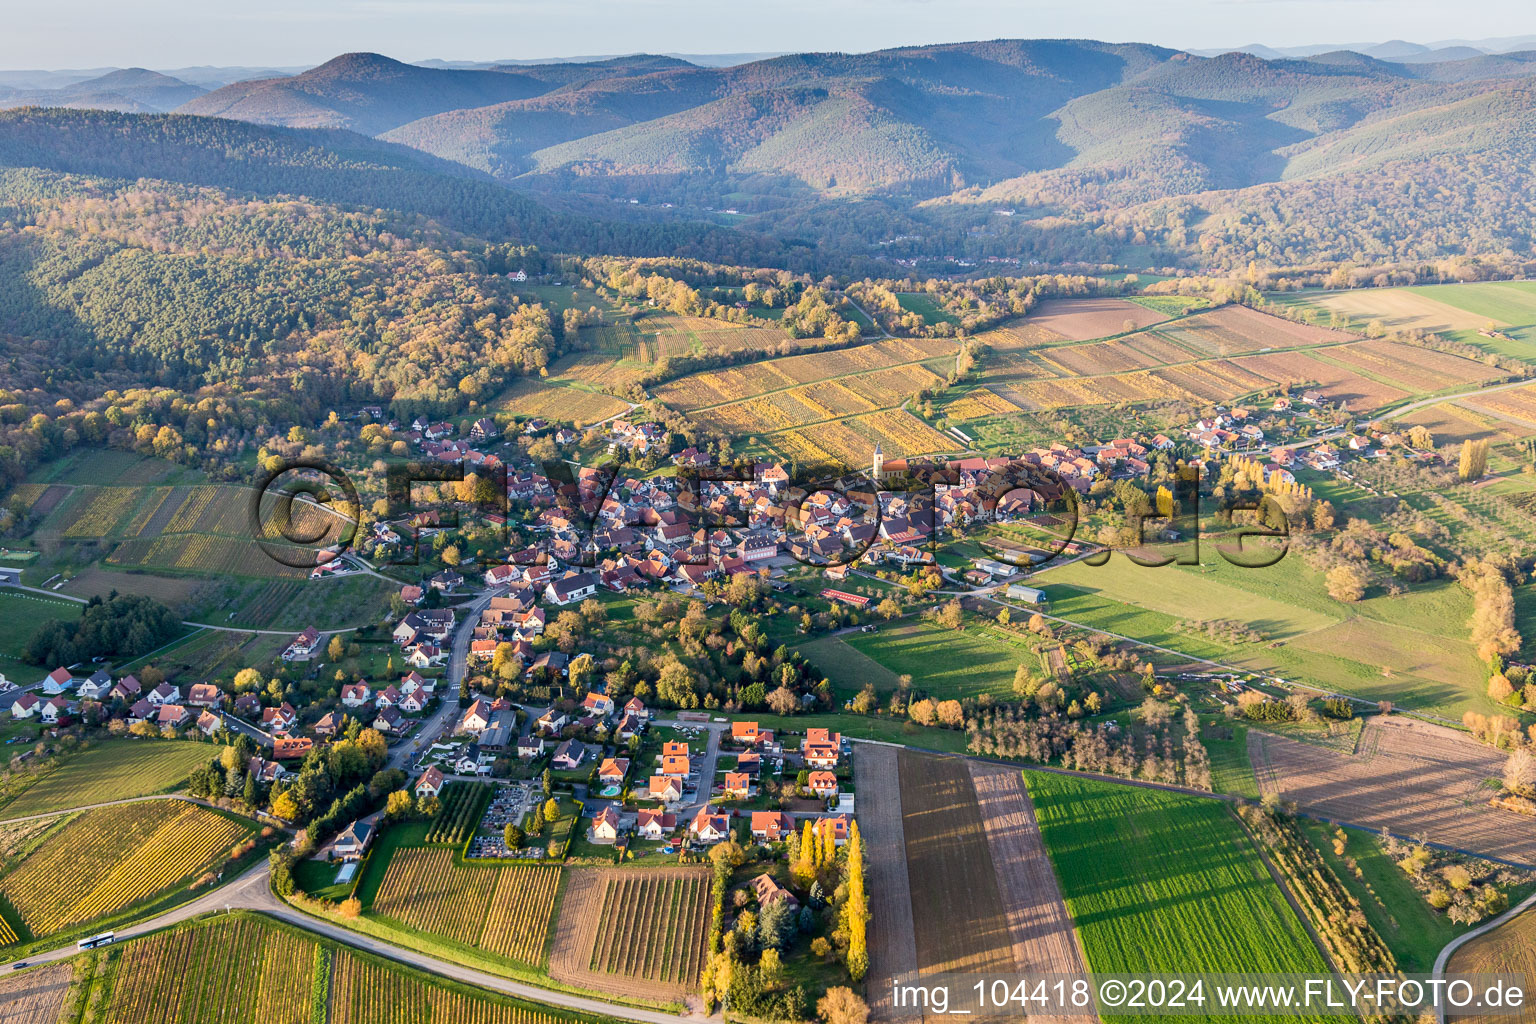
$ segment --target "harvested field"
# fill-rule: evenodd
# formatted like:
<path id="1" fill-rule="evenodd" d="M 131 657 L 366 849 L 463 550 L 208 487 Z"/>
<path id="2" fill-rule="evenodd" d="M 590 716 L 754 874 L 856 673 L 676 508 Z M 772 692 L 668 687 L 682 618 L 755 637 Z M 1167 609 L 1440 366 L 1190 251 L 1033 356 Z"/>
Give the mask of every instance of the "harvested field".
<path id="1" fill-rule="evenodd" d="M 549 974 L 558 981 L 600 991 L 611 989 L 621 978 L 625 993 L 659 1001 L 681 1001 L 693 994 L 705 959 L 710 905 L 711 874 L 702 866 L 652 869 L 577 869 L 570 871 L 550 955 Z"/>
<path id="2" fill-rule="evenodd" d="M 1501 376 L 1503 372 L 1494 367 L 1458 356 L 1397 342 L 1371 340 L 1334 348 L 1327 351 L 1327 357 L 1360 369 L 1364 373 L 1400 386 L 1414 393 L 1432 393 L 1449 389 L 1466 387 Z"/>
<path id="3" fill-rule="evenodd" d="M 174 608 L 188 600 L 201 584 L 200 580 L 184 577 L 170 577 L 110 570 L 92 566 L 61 587 L 61 592 L 87 598 L 98 595 L 105 599 L 113 590 L 125 594 L 139 594 L 155 598 Z"/>
<path id="4" fill-rule="evenodd" d="M 37 969 L 0 981 L 0 1024 L 55 1024 L 59 1019 L 72 978 L 72 967 L 65 962 Z"/>
<path id="5" fill-rule="evenodd" d="M 1450 729 L 1406 718 L 1372 718 L 1366 723 L 1352 755 L 1251 729 L 1248 734 L 1250 754 L 1261 791 L 1277 793 L 1313 815 L 1408 836 L 1423 836 L 1434 842 L 1492 858 L 1536 866 L 1536 833 L 1525 818 L 1487 806 L 1487 780 L 1500 777 L 1506 757 Z"/>
<path id="6" fill-rule="evenodd" d="M 911 890 L 917 963 L 921 972 L 1014 972 L 1013 941 L 975 791 L 965 759 L 939 757 L 902 750 L 897 759 L 903 809 L 903 831 L 909 872 L 925 881 Z"/>
<path id="7" fill-rule="evenodd" d="M 1311 353 L 1291 352 L 1287 353 L 1267 353 L 1245 356 L 1231 360 L 1234 364 L 1288 386 L 1314 381 L 1329 402 L 1345 401 L 1351 411 L 1371 410 L 1409 397 L 1408 392 L 1369 378 L 1354 369 L 1324 360 Z M 1331 355 L 1337 348 L 1325 350 Z"/>
<path id="8" fill-rule="evenodd" d="M 1483 327 L 1489 317 L 1474 314 L 1439 301 L 1413 290 L 1392 288 L 1388 289 L 1357 289 L 1279 297 L 1279 301 L 1318 309 L 1326 314 L 1336 312 L 1350 322 L 1362 324 L 1375 319 L 1391 330 L 1417 329 L 1434 332 L 1473 330 Z"/>
<path id="9" fill-rule="evenodd" d="M 1469 403 L 1441 403 L 1420 409 L 1408 415 L 1390 420 L 1394 429 L 1404 430 L 1420 425 L 1429 429 L 1437 444 L 1455 444 L 1466 440 L 1491 439 L 1496 443 L 1529 434 L 1536 426 L 1526 428 L 1493 418 L 1472 407 Z M 1536 425 L 1536 404 L 1528 414 Z M 1497 392 L 1486 397 L 1493 398 L 1510 392 Z M 1536 398 L 1535 392 L 1529 397 Z M 1495 411 L 1490 405 L 1489 412 Z"/>
<path id="10" fill-rule="evenodd" d="M 1013 946 L 1016 970 L 1033 974 L 1087 974 L 1087 968 L 1067 907 L 1041 838 L 1032 803 L 1019 771 L 972 761 L 969 768 L 994 865 Z"/>
<path id="11" fill-rule="evenodd" d="M 67 485 L 56 484 L 48 486 L 32 503 L 30 510 L 31 514 L 39 518 L 46 516 L 54 510 L 71 492 L 72 488 Z"/>
<path id="12" fill-rule="evenodd" d="M 1075 341 L 1086 341 L 1124 333 L 1129 322 L 1131 330 L 1141 329 L 1168 320 L 1168 316 L 1155 310 L 1119 298 L 1046 299 L 1025 320 L 1029 325 Z"/>
<path id="13" fill-rule="evenodd" d="M 868 928 L 870 963 L 867 988 L 872 1017 L 878 1020 L 892 1020 L 891 980 L 914 976 L 917 972 L 912 901 L 903 838 L 902 797 L 897 775 L 898 750 L 894 747 L 856 744 L 853 756 L 859 803 L 858 820 L 866 851 L 866 880 L 871 902 L 871 920 Z"/>
<path id="14" fill-rule="evenodd" d="M 1496 417 L 1504 425 L 1500 428 L 1506 435 L 1527 436 L 1536 426 L 1536 385 L 1486 393 L 1464 399 L 1456 404 L 1480 413 Z M 1437 410 L 1446 408 L 1443 406 L 1431 407 Z"/>
<path id="15" fill-rule="evenodd" d="M 1265 350 L 1332 344 L 1349 341 L 1352 336 L 1343 332 L 1300 324 L 1238 305 L 1228 305 L 1218 309 L 1194 315 L 1154 332 L 1160 337 L 1183 347 L 1197 356 L 1222 357 Z"/>
<path id="16" fill-rule="evenodd" d="M 1524 974 L 1528 987 L 1536 976 L 1536 909 L 1529 909 L 1507 923 L 1468 942 L 1455 951 L 1447 965 L 1448 974 L 1481 973 L 1501 973 Z M 1449 1020 L 1471 1024 L 1521 1024 L 1536 1020 L 1536 1011 L 1528 1002 L 1524 1013 L 1513 1015 L 1449 1015 Z"/>
<path id="17" fill-rule="evenodd" d="M 452 848 L 436 847 L 402 847 L 394 852 L 370 910 L 408 926 L 526 964 L 542 964 L 549 923 L 560 882 L 560 868 L 537 865 L 481 866 L 454 866 Z"/>

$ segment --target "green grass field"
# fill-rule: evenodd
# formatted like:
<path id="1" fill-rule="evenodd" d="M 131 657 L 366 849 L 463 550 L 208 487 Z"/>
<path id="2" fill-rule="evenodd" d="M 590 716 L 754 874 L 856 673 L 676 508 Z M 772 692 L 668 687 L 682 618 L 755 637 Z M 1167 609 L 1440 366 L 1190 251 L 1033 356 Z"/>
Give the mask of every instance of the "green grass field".
<path id="1" fill-rule="evenodd" d="M 1045 585 L 1053 613 L 1069 620 L 1253 671 L 1273 673 L 1288 679 L 1457 719 L 1468 709 L 1487 713 L 1495 709 L 1482 693 L 1483 673 L 1465 633 L 1471 599 L 1452 582 L 1443 580 L 1417 586 L 1396 598 L 1375 592 L 1355 605 L 1335 601 L 1327 595 L 1321 575 L 1306 568 L 1299 557 L 1289 556 L 1264 569 L 1232 567 L 1209 550 L 1201 567 L 1140 568 L 1117 556 L 1101 568 L 1073 562 L 1038 573 L 1035 585 Z M 1181 620 L 1235 619 L 1265 634 L 1264 642 L 1235 645 L 1176 629 Z"/>
<path id="2" fill-rule="evenodd" d="M 824 636 L 799 645 L 797 650 L 832 682 L 836 693 L 842 698 L 857 692 L 867 683 L 872 683 L 877 691 L 888 692 L 897 686 L 898 674 L 847 643 L 844 637 Z"/>
<path id="3" fill-rule="evenodd" d="M 1388 945 L 1404 972 L 1429 972 L 1440 949 L 1465 929 L 1432 910 L 1419 892 L 1415 890 L 1404 872 L 1385 854 L 1375 836 L 1358 830 L 1348 829 L 1345 856 L 1353 858 L 1361 874 L 1358 878 L 1333 850 L 1333 828 L 1319 822 L 1301 821 L 1303 832 L 1361 905 L 1370 924 Z"/>
<path id="4" fill-rule="evenodd" d="M 921 293 L 898 293 L 897 298 L 902 310 L 919 314 L 930 326 L 941 323 L 958 324 L 958 319 L 942 308 L 928 295 Z"/>
<path id="5" fill-rule="evenodd" d="M 79 620 L 84 606 L 77 602 L 18 591 L 0 591 L 0 674 L 16 685 L 30 684 L 40 679 L 56 666 L 41 667 L 24 663 L 21 657 L 26 642 L 42 623 L 51 619 Z"/>
<path id="6" fill-rule="evenodd" d="M 1209 716 L 1203 724 L 1201 740 L 1210 758 L 1213 789 L 1217 792 L 1237 795 L 1257 800 L 1261 797 L 1247 747 L 1247 726 L 1240 722 L 1228 721 L 1216 716 Z"/>
<path id="7" fill-rule="evenodd" d="M 937 699 L 962 698 L 987 693 L 1001 696 L 1010 695 L 1015 671 L 1023 659 L 1021 654 L 1011 646 L 983 634 L 974 627 L 965 631 L 948 630 L 926 620 L 915 620 L 893 625 L 883 625 L 878 632 L 870 634 L 850 634 L 845 641 L 853 651 L 868 658 L 895 675 L 910 675 L 915 688 Z"/>
<path id="8" fill-rule="evenodd" d="M 67 757 L 60 764 L 0 809 L 0 821 L 115 800 L 165 793 L 179 789 L 192 769 L 211 760 L 220 748 L 214 745 L 194 742 L 133 739 L 107 741 Z"/>
<path id="9" fill-rule="evenodd" d="M 1041 832 L 1078 930 L 1090 970 L 1097 973 L 1174 972 L 1306 972 L 1327 970 L 1323 959 L 1231 811 L 1218 801 L 1104 782 L 1026 771 L 1025 778 L 1036 808 Z M 1138 1022 L 1163 1019 L 1137 1014 Z M 1216 1014 L 1207 1019 L 1237 1019 Z"/>

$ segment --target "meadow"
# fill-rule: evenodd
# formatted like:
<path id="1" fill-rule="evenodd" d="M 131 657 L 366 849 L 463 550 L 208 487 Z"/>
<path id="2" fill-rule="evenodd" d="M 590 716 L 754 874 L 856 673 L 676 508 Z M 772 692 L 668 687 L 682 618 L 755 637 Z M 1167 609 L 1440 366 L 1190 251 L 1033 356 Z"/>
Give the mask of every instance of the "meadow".
<path id="1" fill-rule="evenodd" d="M 50 763 L 56 764 L 15 798 L 0 808 L 0 821 L 64 810 L 106 800 L 126 799 L 169 792 L 181 787 L 192 769 L 211 760 L 221 748 L 197 742 L 128 739 L 103 741 L 80 752 L 66 755 Z"/>
<path id="2" fill-rule="evenodd" d="M 938 305 L 934 299 L 923 293 L 904 293 L 897 293 L 898 303 L 904 311 L 918 314 L 930 326 L 942 323 L 954 325 L 959 323 L 958 319 Z"/>
<path id="3" fill-rule="evenodd" d="M 1333 291 L 1308 291 L 1271 296 L 1271 300 L 1285 305 L 1312 309 L 1325 318 L 1336 316 L 1346 325 L 1361 330 L 1374 320 L 1389 330 L 1413 329 L 1436 333 L 1492 352 L 1536 361 L 1536 283 L 1525 281 L 1498 281 L 1378 289 L 1374 288 Z M 1492 337 L 1480 333 L 1491 323 L 1505 337 Z"/>
<path id="4" fill-rule="evenodd" d="M 1141 568 L 1118 556 L 1101 568 L 1078 563 L 1050 567 L 1037 575 L 1035 585 L 1045 587 L 1053 613 L 1064 619 L 1251 671 L 1278 674 L 1288 679 L 1459 720 L 1464 710 L 1493 711 L 1482 690 L 1483 674 L 1464 631 L 1471 600 L 1453 582 L 1441 580 L 1416 587 L 1395 598 L 1376 592 L 1351 605 L 1328 597 L 1322 577 L 1292 555 L 1265 569 L 1239 569 L 1211 553 L 1200 567 Z M 1232 644 L 1178 629 L 1179 622 L 1235 618 L 1266 636 L 1267 642 Z"/>
<path id="5" fill-rule="evenodd" d="M 1014 673 L 1023 659 L 1021 652 L 973 627 L 966 630 L 950 630 L 923 619 L 882 625 L 877 633 L 851 634 L 844 640 L 848 647 L 897 676 L 911 675 L 914 688 L 937 700 L 974 697 L 984 693 L 1011 699 Z M 878 687 L 885 680 L 879 677 L 868 680 Z"/>
<path id="6" fill-rule="evenodd" d="M 1326 964 L 1232 812 L 1220 801 L 1027 770 L 1024 774 L 1033 801 L 1040 830 L 1076 926 L 1091 971 L 1098 973 L 1177 972 L 1325 972 Z M 1216 1013 L 1207 1019 L 1236 1020 Z M 1161 1019 L 1138 1014 L 1137 1020 Z"/>
<path id="7" fill-rule="evenodd" d="M 0 672 L 11 684 L 24 685 L 38 681 L 56 666 L 43 667 L 25 663 L 20 659 L 27 641 L 41 623 L 53 619 L 72 621 L 80 619 L 83 607 L 80 603 L 31 593 L 15 591 L 0 591 Z"/>

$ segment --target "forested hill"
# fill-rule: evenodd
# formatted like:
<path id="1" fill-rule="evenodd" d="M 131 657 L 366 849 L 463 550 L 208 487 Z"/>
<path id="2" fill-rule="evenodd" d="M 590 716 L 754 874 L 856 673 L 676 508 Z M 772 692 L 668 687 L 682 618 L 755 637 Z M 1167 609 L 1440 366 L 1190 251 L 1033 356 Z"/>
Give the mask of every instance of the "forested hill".
<path id="1" fill-rule="evenodd" d="M 751 235 L 684 221 L 623 221 L 601 218 L 573 209 L 554 210 L 473 170 L 399 145 L 336 129 L 292 129 L 186 115 L 135 115 L 104 111 L 25 108 L 0 112 L 0 167 L 31 167 L 129 180 L 142 178 L 213 187 L 261 196 L 297 196 L 367 210 L 382 209 L 429 217 L 448 228 L 491 241 L 537 245 L 548 250 L 642 254 L 684 254 L 712 260 L 758 263 L 768 255 L 765 245 Z"/>
<path id="2" fill-rule="evenodd" d="M 1270 60 L 1244 52 L 1205 57 L 1163 47 L 1078 40 L 994 40 L 849 54 L 795 54 L 720 69 L 643 56 L 598 64 L 469 71 L 416 68 L 373 55 L 349 54 L 294 79 L 229 87 L 184 107 L 285 124 L 344 123 L 529 191 L 551 204 L 580 197 L 724 222 L 777 239 L 804 269 L 856 269 L 873 257 L 1011 258 L 1152 265 L 1241 265 L 1250 260 L 1440 259 L 1458 236 L 1490 254 L 1521 245 L 1532 223 L 1522 197 L 1506 223 L 1499 223 L 1497 196 L 1524 196 L 1535 107 L 1536 51 L 1401 63 L 1349 51 Z M 1432 180 L 1438 201 L 1413 203 L 1414 224 L 1394 196 Z M 1377 203 L 1396 210 L 1385 227 Z"/>

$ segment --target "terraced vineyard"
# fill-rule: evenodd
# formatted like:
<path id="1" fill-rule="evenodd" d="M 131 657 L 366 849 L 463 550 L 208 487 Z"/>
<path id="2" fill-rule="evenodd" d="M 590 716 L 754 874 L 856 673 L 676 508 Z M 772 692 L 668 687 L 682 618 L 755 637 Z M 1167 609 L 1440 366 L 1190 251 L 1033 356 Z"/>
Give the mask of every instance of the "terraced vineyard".
<path id="1" fill-rule="evenodd" d="M 1025 772 L 1041 832 L 1076 925 L 1091 970 L 1098 973 L 1172 972 L 1325 972 L 1326 964 L 1229 808 L 1218 801 L 1086 779 Z"/>
<path id="2" fill-rule="evenodd" d="M 625 990 L 654 999 L 677 999 L 695 984 L 703 965 L 710 900 L 710 875 L 706 869 L 693 867 L 642 870 L 580 869 L 571 872 L 551 954 L 550 973 L 555 979 L 584 987 L 602 989 L 613 985 L 616 979 L 625 979 Z"/>
<path id="3" fill-rule="evenodd" d="M 394 852 L 370 909 L 372 913 L 430 933 L 535 967 L 543 963 L 545 944 L 561 874 L 559 867 L 534 865 L 484 866 L 455 866 L 451 847 L 402 847 Z"/>
<path id="4" fill-rule="evenodd" d="M 194 804 L 177 801 L 152 801 L 99 808 L 81 813 L 0 881 L 0 891 L 16 910 L 34 937 L 43 937 L 117 912 L 204 871 L 239 841 L 252 835 L 255 829 Z"/>

